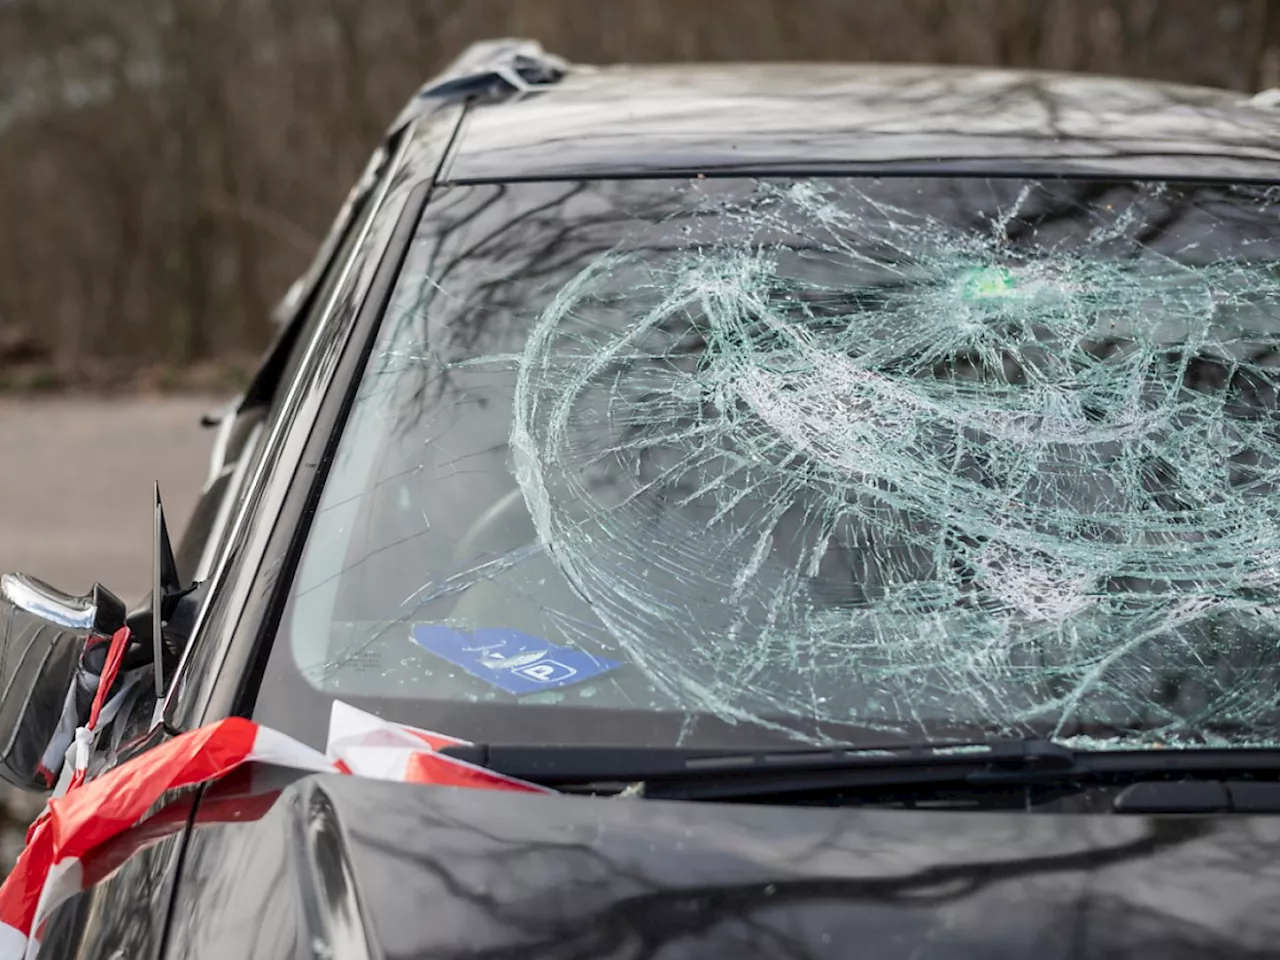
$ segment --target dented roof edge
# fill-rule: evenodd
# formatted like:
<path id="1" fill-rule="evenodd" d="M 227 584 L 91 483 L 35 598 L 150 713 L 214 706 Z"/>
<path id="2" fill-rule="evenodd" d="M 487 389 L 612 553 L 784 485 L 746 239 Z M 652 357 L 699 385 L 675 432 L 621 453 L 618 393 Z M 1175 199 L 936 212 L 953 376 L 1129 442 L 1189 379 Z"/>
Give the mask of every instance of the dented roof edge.
<path id="1" fill-rule="evenodd" d="M 493 101 L 526 94 L 558 83 L 571 70 L 567 60 L 545 51 L 536 40 L 506 38 L 474 43 L 440 73 L 423 85 L 411 99 L 388 130 L 388 137 L 393 136 L 414 120 L 444 103 L 455 103 L 461 100 Z"/>

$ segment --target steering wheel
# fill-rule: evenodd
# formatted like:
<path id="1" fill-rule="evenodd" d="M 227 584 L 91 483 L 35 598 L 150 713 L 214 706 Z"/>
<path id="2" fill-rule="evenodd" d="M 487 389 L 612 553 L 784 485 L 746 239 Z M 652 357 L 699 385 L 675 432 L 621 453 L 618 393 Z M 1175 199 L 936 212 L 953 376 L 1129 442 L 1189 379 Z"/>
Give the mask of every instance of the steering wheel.
<path id="1" fill-rule="evenodd" d="M 453 554 L 453 562 L 455 566 L 474 560 L 477 555 L 483 551 L 477 551 L 476 546 L 494 529 L 511 522 L 514 518 L 511 514 L 524 507 L 523 491 L 518 486 L 499 499 L 483 512 L 470 526 L 456 544 Z M 494 552 L 506 552 L 512 545 Z"/>

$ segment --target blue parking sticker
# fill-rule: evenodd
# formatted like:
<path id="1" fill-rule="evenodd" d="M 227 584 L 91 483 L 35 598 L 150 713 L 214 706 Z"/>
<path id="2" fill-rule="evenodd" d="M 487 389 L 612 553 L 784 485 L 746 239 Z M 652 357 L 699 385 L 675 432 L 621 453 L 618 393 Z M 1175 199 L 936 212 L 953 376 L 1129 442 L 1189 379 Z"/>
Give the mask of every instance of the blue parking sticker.
<path id="1" fill-rule="evenodd" d="M 418 645 L 458 666 L 471 674 L 515 695 L 522 695 L 575 684 L 620 667 L 621 663 L 570 648 L 557 646 L 510 628 L 482 628 L 467 632 L 443 625 L 420 624 L 412 628 L 411 637 Z"/>

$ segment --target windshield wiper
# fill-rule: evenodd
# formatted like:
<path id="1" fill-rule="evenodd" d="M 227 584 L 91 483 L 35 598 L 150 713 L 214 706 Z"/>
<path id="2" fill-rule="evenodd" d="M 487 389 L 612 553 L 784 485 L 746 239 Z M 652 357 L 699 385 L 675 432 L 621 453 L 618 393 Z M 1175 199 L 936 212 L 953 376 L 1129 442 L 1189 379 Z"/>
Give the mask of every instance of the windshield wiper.
<path id="1" fill-rule="evenodd" d="M 1225 796 L 1213 809 L 1234 809 L 1229 780 L 1264 781 L 1280 779 L 1280 751 L 1261 749 L 1155 749 L 1120 751 L 1079 751 L 1042 739 L 932 743 L 871 748 L 808 748 L 756 751 L 556 745 L 470 745 L 445 748 L 444 753 L 507 775 L 562 789 L 591 789 L 608 785 L 640 783 L 645 797 L 690 800 L 785 800 L 807 795 L 931 791 L 976 792 L 1025 787 L 1080 789 L 1089 786 L 1124 787 L 1145 782 L 1220 783 L 1222 791 L 1198 791 L 1195 809 L 1210 803 L 1209 794 Z M 1259 783 L 1250 794 L 1250 808 L 1280 810 L 1280 783 Z M 1145 802 L 1179 809 L 1180 799 L 1164 800 L 1147 789 L 1132 797 L 1135 811 Z"/>

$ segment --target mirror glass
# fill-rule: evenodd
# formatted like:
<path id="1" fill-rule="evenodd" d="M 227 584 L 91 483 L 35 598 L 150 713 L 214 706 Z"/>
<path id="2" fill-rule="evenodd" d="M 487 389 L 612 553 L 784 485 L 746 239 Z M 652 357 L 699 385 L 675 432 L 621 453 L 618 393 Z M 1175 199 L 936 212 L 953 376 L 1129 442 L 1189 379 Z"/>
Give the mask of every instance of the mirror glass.
<path id="1" fill-rule="evenodd" d="M 49 790 L 63 758 L 45 753 L 57 753 L 55 739 L 83 651 L 95 639 L 107 639 L 125 623 L 125 605 L 112 593 L 97 583 L 85 596 L 70 596 L 32 577 L 8 572 L 0 577 L 0 778 L 23 789 Z"/>

